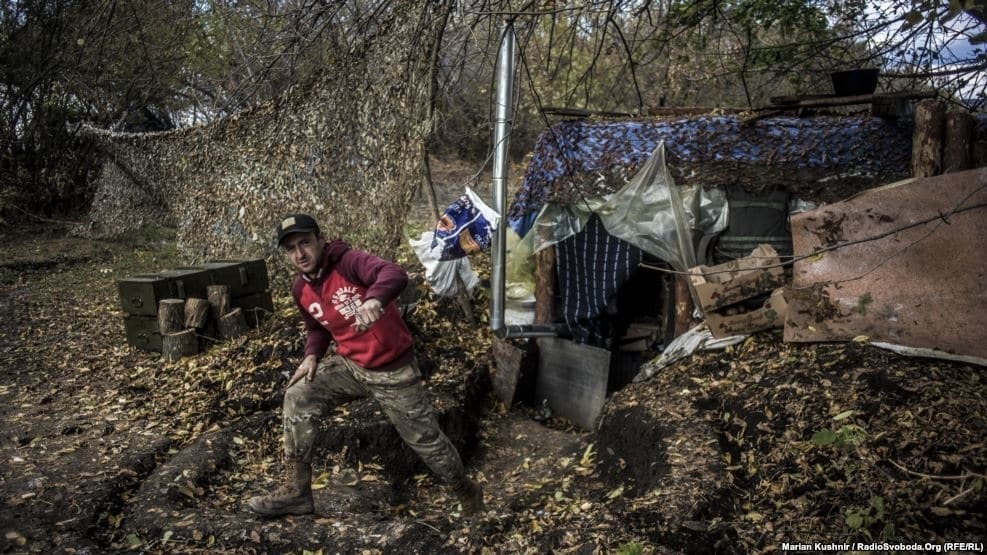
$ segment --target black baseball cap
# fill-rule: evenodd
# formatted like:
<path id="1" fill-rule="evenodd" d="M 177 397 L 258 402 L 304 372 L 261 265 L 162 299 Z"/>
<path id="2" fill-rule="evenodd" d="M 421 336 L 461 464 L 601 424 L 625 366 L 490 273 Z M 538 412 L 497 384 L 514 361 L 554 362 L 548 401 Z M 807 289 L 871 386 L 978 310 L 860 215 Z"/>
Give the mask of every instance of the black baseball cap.
<path id="1" fill-rule="evenodd" d="M 280 246 L 285 237 L 293 233 L 315 232 L 317 235 L 321 232 L 318 224 L 315 219 L 308 215 L 304 214 L 295 214 L 287 217 L 280 222 L 276 227 L 277 244 Z"/>

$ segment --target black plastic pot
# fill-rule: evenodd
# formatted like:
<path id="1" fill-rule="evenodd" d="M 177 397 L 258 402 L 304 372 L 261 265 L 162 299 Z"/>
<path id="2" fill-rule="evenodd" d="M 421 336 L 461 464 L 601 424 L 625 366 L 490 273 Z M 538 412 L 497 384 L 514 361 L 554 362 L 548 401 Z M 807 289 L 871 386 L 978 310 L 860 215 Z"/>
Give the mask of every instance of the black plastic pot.
<path id="1" fill-rule="evenodd" d="M 876 89 L 879 73 L 879 69 L 858 69 L 846 71 L 834 72 L 831 75 L 835 96 L 852 96 L 873 94 Z"/>

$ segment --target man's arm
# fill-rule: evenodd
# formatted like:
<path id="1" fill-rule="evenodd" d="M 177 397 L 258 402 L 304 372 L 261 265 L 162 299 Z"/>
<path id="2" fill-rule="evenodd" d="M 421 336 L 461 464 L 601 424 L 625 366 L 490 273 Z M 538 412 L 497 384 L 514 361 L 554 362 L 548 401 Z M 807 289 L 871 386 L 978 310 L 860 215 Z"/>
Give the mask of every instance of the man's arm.
<path id="1" fill-rule="evenodd" d="M 305 356 L 288 383 L 286 387 L 290 387 L 296 382 L 303 378 L 311 381 L 314 376 L 318 361 L 324 356 L 328 349 L 331 339 L 331 334 L 300 304 L 301 290 L 304 285 L 299 279 L 292 288 L 292 294 L 304 322 L 306 333 L 306 345 L 304 350 Z"/>
<path id="2" fill-rule="evenodd" d="M 317 360 L 322 358 L 327 351 L 331 340 L 331 334 L 306 311 L 298 304 L 302 314 L 306 332 L 306 343 L 304 351 L 306 356 L 314 356 Z"/>
<path id="3" fill-rule="evenodd" d="M 394 263 L 357 249 L 350 249 L 341 258 L 338 264 L 338 270 L 347 278 L 367 288 L 366 299 L 374 298 L 380 301 L 381 305 L 385 306 L 398 297 L 407 285 L 408 279 L 407 273 L 398 265 Z"/>

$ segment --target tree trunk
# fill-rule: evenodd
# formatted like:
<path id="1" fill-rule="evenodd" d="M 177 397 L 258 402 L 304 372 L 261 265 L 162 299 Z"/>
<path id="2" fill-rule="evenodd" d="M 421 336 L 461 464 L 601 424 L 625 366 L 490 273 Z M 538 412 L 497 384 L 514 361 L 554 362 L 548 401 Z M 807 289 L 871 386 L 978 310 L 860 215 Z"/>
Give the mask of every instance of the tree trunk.
<path id="1" fill-rule="evenodd" d="M 208 300 L 197 298 L 187 298 L 185 304 L 185 327 L 190 328 L 201 329 L 205 328 L 209 316 L 210 304 Z"/>
<path id="2" fill-rule="evenodd" d="M 535 253 L 535 311 L 534 324 L 541 324 L 552 323 L 554 319 L 555 277 L 555 248 L 552 246 Z"/>
<path id="3" fill-rule="evenodd" d="M 453 2 L 448 2 L 445 6 L 440 25 L 437 30 L 436 40 L 433 44 L 430 59 L 428 82 L 428 100 L 425 117 L 430 135 L 434 132 L 435 122 L 434 116 L 437 94 L 439 65 L 441 61 L 441 46 L 445 30 L 452 12 L 457 4 Z M 423 161 L 424 185 L 433 217 L 437 222 L 440 216 L 428 156 L 427 142 L 424 142 L 421 155 Z M 472 303 L 464 282 L 457 272 L 455 276 L 457 301 L 460 306 L 469 325 L 473 327 L 477 326 L 477 320 L 472 307 Z"/>
<path id="4" fill-rule="evenodd" d="M 943 174 L 947 173 L 963 171 L 971 168 L 972 143 L 974 127 L 974 121 L 971 113 L 965 112 L 951 112 L 946 115 L 945 124 L 945 133 L 943 153 Z"/>
<path id="5" fill-rule="evenodd" d="M 163 338 L 167 334 L 171 334 L 179 332 L 185 329 L 185 318 L 184 311 L 185 301 L 181 299 L 163 299 L 159 302 L 158 315 L 159 332 Z"/>
<path id="6" fill-rule="evenodd" d="M 219 322 L 223 316 L 227 314 L 230 310 L 231 302 L 231 298 L 228 285 L 212 285 L 207 287 L 207 295 L 211 308 L 211 313 L 215 321 Z"/>
<path id="7" fill-rule="evenodd" d="M 244 334 L 247 330 L 246 320 L 241 308 L 237 308 L 220 318 L 218 326 L 220 336 L 225 339 L 233 338 Z"/>
<path id="8" fill-rule="evenodd" d="M 162 353 L 167 361 L 172 362 L 176 361 L 185 356 L 195 355 L 198 351 L 198 344 L 196 335 L 194 329 L 188 329 L 175 333 L 162 334 Z"/>
<path id="9" fill-rule="evenodd" d="M 915 123 L 913 139 L 912 166 L 913 177 L 927 177 L 941 174 L 942 167 L 942 151 L 945 115 L 943 104 L 936 99 L 927 99 L 918 103 L 915 113 Z"/>

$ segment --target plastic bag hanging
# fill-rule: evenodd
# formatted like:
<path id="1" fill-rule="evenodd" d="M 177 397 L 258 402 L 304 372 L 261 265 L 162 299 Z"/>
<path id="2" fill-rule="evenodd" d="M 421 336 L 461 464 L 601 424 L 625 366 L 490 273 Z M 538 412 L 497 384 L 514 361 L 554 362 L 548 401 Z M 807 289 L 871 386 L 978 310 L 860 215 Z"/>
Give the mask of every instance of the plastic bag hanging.
<path id="1" fill-rule="evenodd" d="M 466 194 L 447 207 L 437 224 L 431 248 L 439 252 L 439 260 L 451 260 L 489 249 L 495 231 L 501 217 L 471 190 L 467 187 Z"/>
<path id="2" fill-rule="evenodd" d="M 456 294 L 458 290 L 456 280 L 457 275 L 461 278 L 467 290 L 470 294 L 479 283 L 479 277 L 472 269 L 468 258 L 444 261 L 439 260 L 437 249 L 432 249 L 433 239 L 433 231 L 422 232 L 419 239 L 410 238 L 409 242 L 424 269 L 427 282 L 432 290 L 439 296 L 450 297 Z"/>

